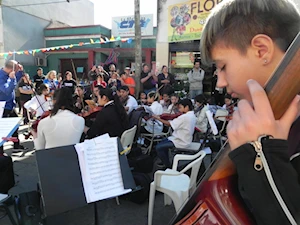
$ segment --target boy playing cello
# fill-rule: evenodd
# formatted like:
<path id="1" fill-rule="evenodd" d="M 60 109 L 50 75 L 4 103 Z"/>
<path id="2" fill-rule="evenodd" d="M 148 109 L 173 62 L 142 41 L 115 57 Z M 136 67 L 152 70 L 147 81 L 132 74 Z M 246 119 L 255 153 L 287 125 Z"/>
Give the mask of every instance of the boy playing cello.
<path id="1" fill-rule="evenodd" d="M 255 218 L 257 224 L 291 224 L 291 220 L 289 220 L 277 200 L 271 188 L 264 171 L 258 171 L 253 167 L 257 155 L 255 149 L 249 142 L 257 141 L 261 135 L 267 135 L 271 138 L 261 141 L 262 147 L 277 187 L 293 219 L 300 223 L 300 196 L 299 171 L 300 158 L 298 153 L 300 140 L 293 140 L 298 148 L 291 150 L 287 141 L 291 126 L 295 120 L 299 120 L 300 102 L 300 97 L 296 96 L 284 114 L 279 120 L 275 120 L 270 104 L 263 87 L 283 57 L 285 52 L 300 30 L 300 16 L 294 4 L 289 0 L 225 0 L 210 14 L 201 38 L 201 57 L 205 63 L 215 62 L 218 70 L 218 78 L 217 87 L 222 88 L 226 87 L 228 93 L 235 98 L 240 98 L 237 111 L 233 113 L 233 118 L 228 125 L 227 132 L 230 146 L 233 151 L 229 155 L 237 169 L 240 194 Z M 293 129 L 300 129 L 294 126 Z"/>

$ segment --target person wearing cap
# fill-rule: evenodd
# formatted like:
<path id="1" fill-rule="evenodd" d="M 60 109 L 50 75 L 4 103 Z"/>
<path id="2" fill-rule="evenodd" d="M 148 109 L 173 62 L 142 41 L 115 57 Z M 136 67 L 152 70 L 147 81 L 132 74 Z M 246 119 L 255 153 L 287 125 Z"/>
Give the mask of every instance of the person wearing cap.
<path id="1" fill-rule="evenodd" d="M 135 94 L 135 86 L 136 86 L 134 78 L 133 79 L 130 75 L 130 72 L 131 68 L 129 67 L 125 67 L 124 73 L 122 74 L 121 78 L 123 81 L 123 85 L 126 85 L 129 89 L 129 91 L 130 95 L 134 96 Z"/>
<path id="2" fill-rule="evenodd" d="M 120 99 L 120 100 L 124 107 L 128 115 L 132 110 L 133 110 L 137 108 L 138 106 L 138 104 L 136 100 L 133 96 L 129 95 L 129 87 L 124 85 L 125 86 L 121 86 L 118 90 L 118 95 Z"/>

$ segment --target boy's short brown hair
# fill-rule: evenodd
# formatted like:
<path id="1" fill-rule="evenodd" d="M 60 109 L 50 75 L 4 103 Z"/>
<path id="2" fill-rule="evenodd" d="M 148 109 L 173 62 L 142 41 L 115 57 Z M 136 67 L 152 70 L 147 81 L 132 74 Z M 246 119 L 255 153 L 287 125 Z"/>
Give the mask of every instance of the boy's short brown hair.
<path id="1" fill-rule="evenodd" d="M 227 47 L 232 47 L 238 49 L 243 55 L 251 43 L 253 37 L 258 34 L 264 34 L 269 36 L 277 45 L 281 50 L 285 52 L 299 31 L 300 27 L 300 16 L 294 4 L 291 0 L 223 0 L 211 13 L 207 20 L 201 39 L 201 58 L 205 64 L 209 64 L 211 61 L 211 51 L 214 45 L 218 42 L 223 44 Z"/>

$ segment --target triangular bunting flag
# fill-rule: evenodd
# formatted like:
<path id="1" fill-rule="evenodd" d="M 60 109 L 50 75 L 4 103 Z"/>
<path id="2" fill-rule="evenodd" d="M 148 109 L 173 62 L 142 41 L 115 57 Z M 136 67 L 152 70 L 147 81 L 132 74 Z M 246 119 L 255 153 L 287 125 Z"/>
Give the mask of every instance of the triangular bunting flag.
<path id="1" fill-rule="evenodd" d="M 33 54 L 32 52 L 33 56 L 34 56 L 36 52 L 36 50 L 32 50 Z"/>
<path id="2" fill-rule="evenodd" d="M 113 35 L 110 39 L 110 41 L 115 41 L 115 39 Z"/>
<path id="3" fill-rule="evenodd" d="M 29 50 L 29 54 L 32 54 L 32 52 L 33 51 Z"/>
<path id="4" fill-rule="evenodd" d="M 93 39 L 90 39 L 90 43 L 93 44 L 95 43 Z"/>
<path id="5" fill-rule="evenodd" d="M 37 53 L 41 51 L 41 49 L 37 49 L 35 50 Z"/>
<path id="6" fill-rule="evenodd" d="M 24 51 L 24 54 L 29 55 L 29 52 L 28 51 Z"/>
<path id="7" fill-rule="evenodd" d="M 130 37 L 127 41 L 127 43 L 132 43 L 132 39 Z"/>
<path id="8" fill-rule="evenodd" d="M 120 41 L 121 39 L 121 37 L 119 35 L 116 39 L 116 41 Z"/>
<path id="9" fill-rule="evenodd" d="M 120 40 L 122 41 L 120 42 L 127 42 L 128 39 L 124 38 Z"/>

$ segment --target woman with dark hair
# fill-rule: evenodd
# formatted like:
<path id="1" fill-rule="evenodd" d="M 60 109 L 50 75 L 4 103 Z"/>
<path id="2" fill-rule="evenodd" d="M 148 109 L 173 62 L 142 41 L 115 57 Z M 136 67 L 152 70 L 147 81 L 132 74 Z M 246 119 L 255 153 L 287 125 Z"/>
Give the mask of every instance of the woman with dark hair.
<path id="1" fill-rule="evenodd" d="M 175 82 L 175 76 L 168 72 L 168 67 L 164 65 L 163 67 L 162 65 L 162 71 L 158 76 L 158 78 L 159 92 L 161 96 L 164 93 L 168 93 L 169 95 L 173 93 L 174 89 L 173 90 L 173 86 Z"/>
<path id="2" fill-rule="evenodd" d="M 72 94 L 69 88 L 65 87 L 55 91 L 54 96 L 54 106 L 51 112 L 51 115 L 40 121 L 37 128 L 37 133 L 33 133 L 35 147 L 37 150 L 42 149 L 54 148 L 61 146 L 72 145 L 78 143 L 84 130 L 84 119 L 76 115 L 73 111 L 73 107 Z"/>
<path id="3" fill-rule="evenodd" d="M 129 122 L 127 114 L 124 108 L 120 102 L 118 97 L 111 89 L 107 88 L 105 89 L 101 89 L 99 95 L 98 100 L 98 104 L 104 108 L 98 113 L 95 121 L 90 128 L 86 127 L 84 132 L 87 134 L 87 138 L 91 138 L 108 133 L 110 137 L 120 137 L 125 130 L 129 128 Z"/>

